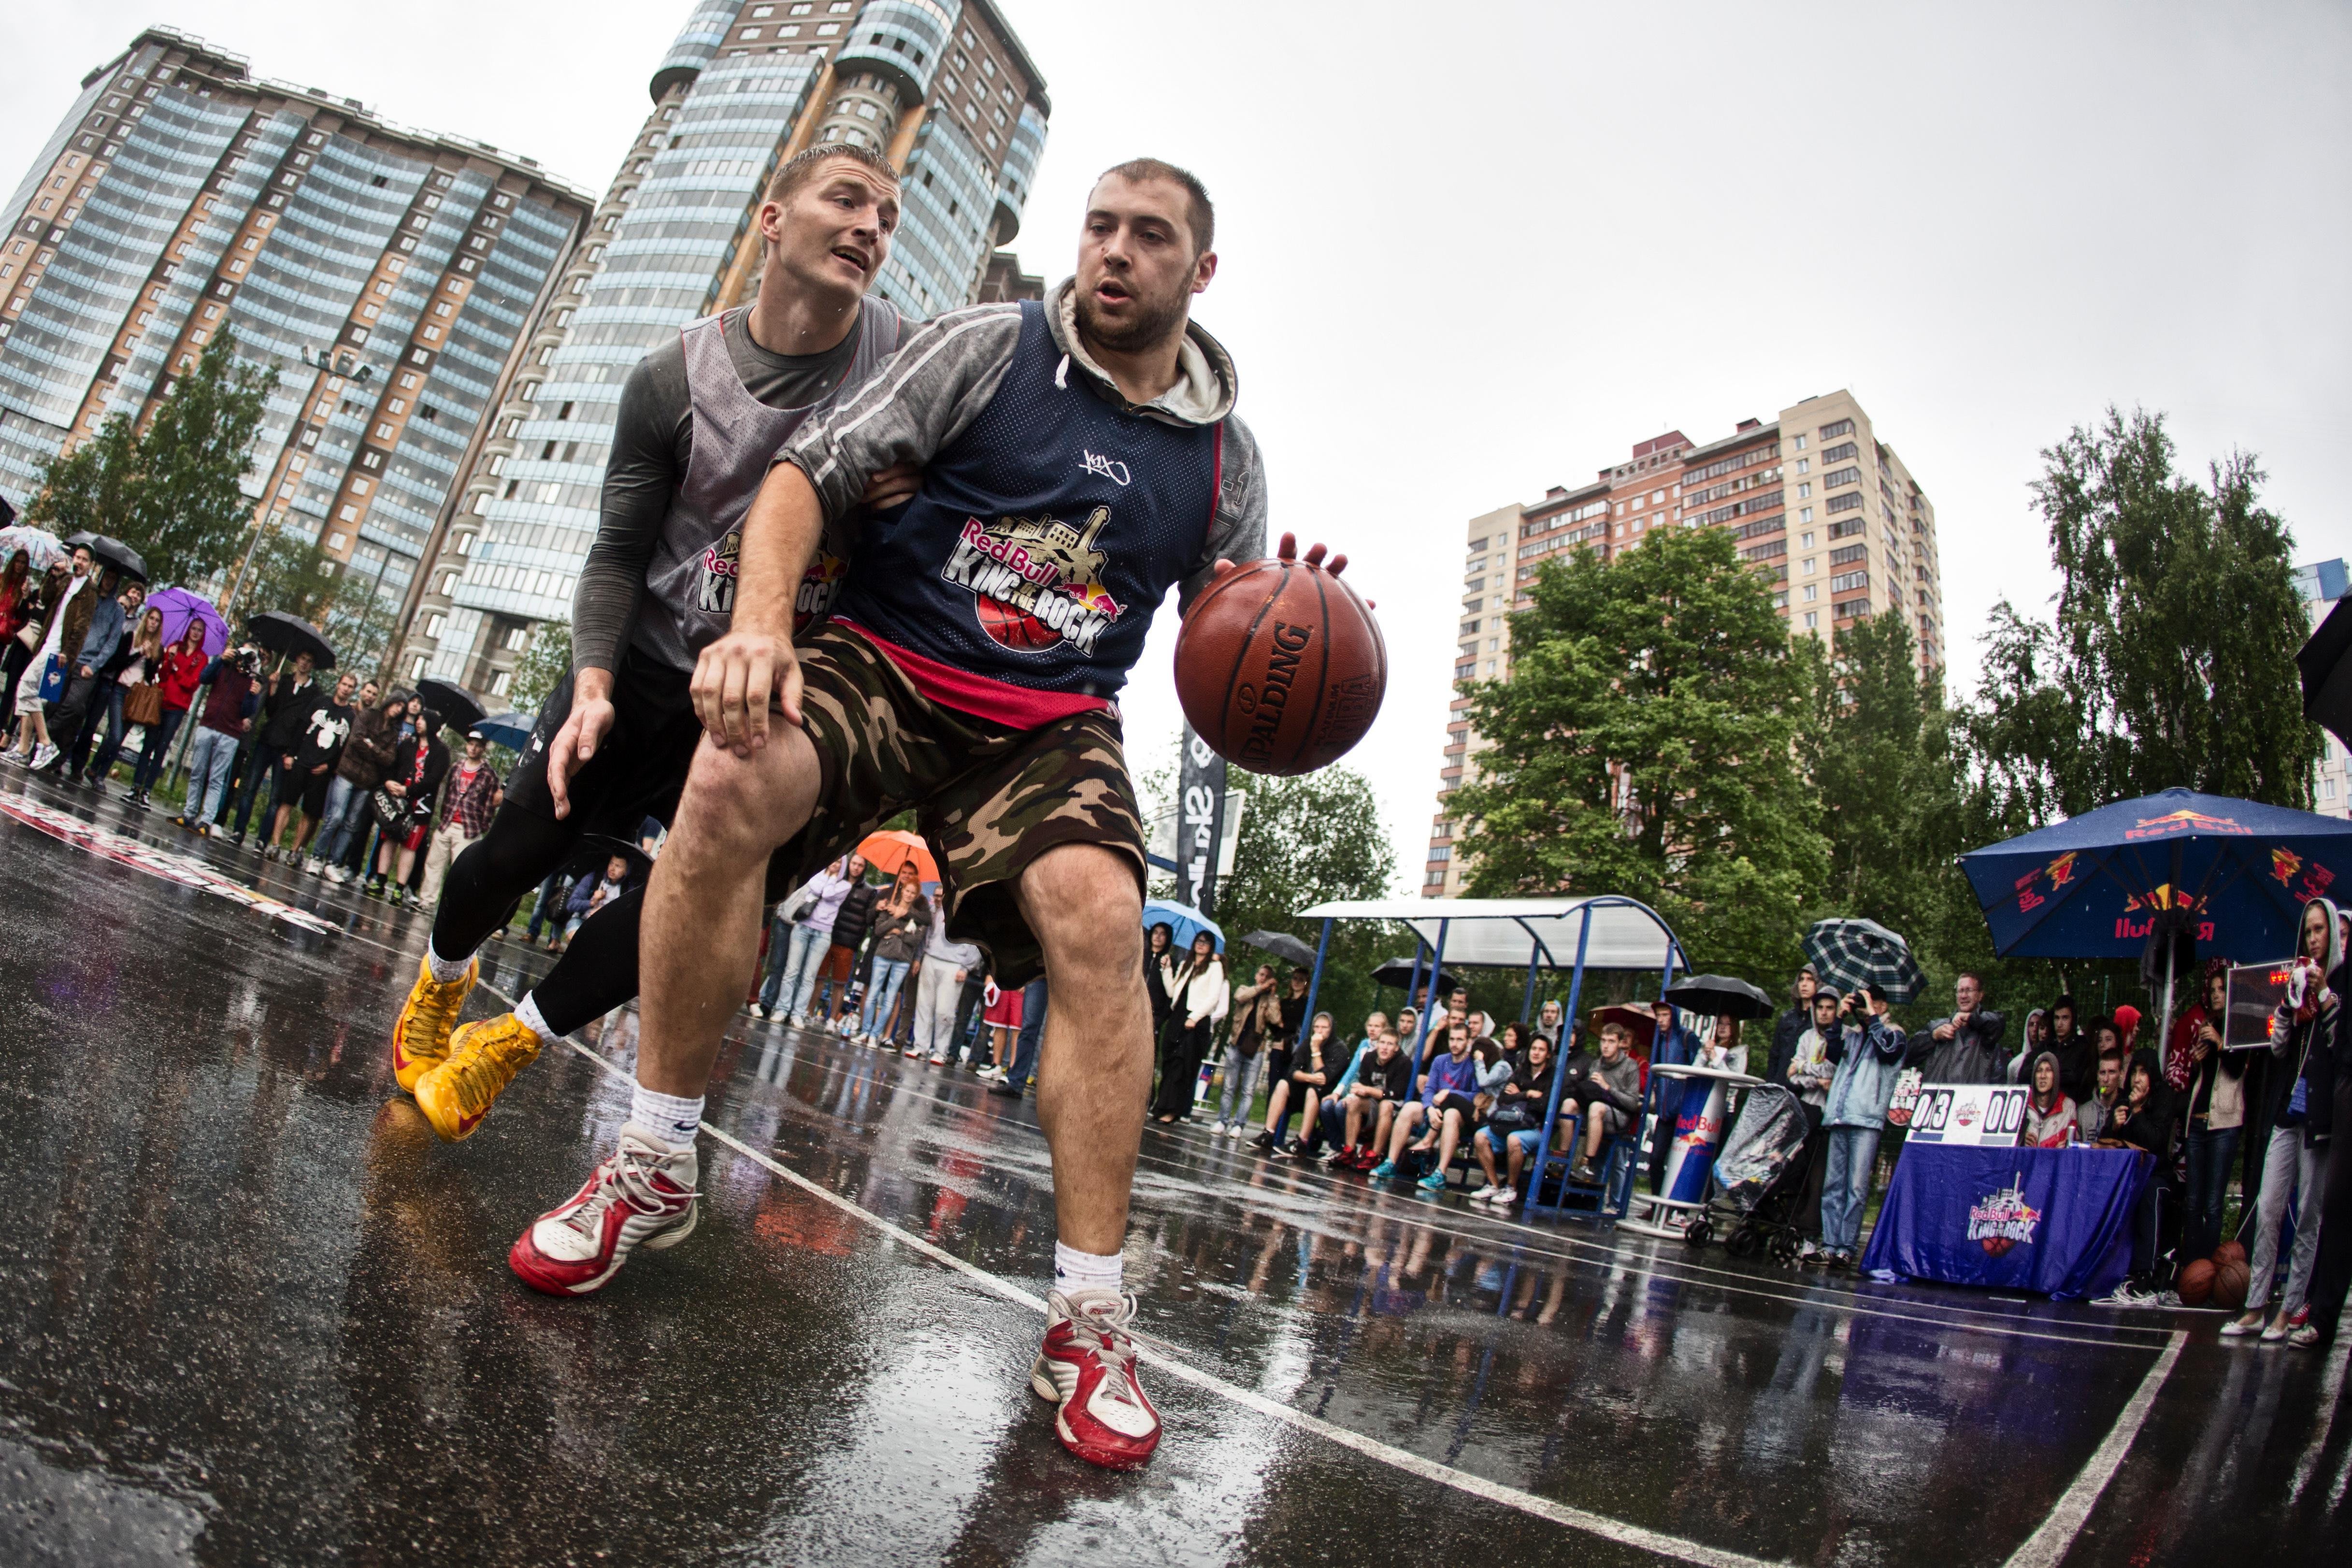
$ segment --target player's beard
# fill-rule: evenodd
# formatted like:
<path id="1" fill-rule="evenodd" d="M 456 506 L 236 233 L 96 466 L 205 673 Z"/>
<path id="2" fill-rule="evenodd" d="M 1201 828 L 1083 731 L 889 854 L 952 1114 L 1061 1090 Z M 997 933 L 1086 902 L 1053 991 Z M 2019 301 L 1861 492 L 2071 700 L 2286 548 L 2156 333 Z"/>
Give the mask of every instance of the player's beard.
<path id="1" fill-rule="evenodd" d="M 1136 311 L 1128 321 L 1117 322 L 1105 320 L 1090 292 L 1079 291 L 1076 302 L 1076 313 L 1082 333 L 1091 341 L 1117 353 L 1134 353 L 1154 346 L 1180 330 L 1186 313 L 1187 294 L 1180 289 L 1157 300 L 1135 294 Z"/>

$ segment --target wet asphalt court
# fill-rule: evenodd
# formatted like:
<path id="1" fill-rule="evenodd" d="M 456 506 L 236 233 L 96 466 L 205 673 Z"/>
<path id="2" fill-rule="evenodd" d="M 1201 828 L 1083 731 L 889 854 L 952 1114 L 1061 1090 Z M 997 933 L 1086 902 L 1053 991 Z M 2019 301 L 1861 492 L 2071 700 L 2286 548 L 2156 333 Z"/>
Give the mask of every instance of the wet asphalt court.
<path id="1" fill-rule="evenodd" d="M 559 1302 L 523 1289 L 503 1263 L 513 1237 L 608 1152 L 625 1110 L 629 1031 L 541 1058 L 468 1143 L 441 1147 L 391 1083 L 383 1040 L 425 937 L 422 920 L 40 784 L 30 795 L 207 862 L 335 924 L 316 933 L 0 819 L 0 1153 L 13 1202 L 0 1237 L 0 1563 L 1381 1563 L 1401 1562 L 1989 1564 L 2346 1562 L 2352 1416 L 2340 1404 L 2345 1361 L 2224 1344 L 2210 1313 L 2115 1310 L 1804 1276 L 1564 1222 L 1527 1225 L 1245 1152 L 1196 1127 L 1147 1132 L 1128 1256 L 1168 1435 L 1147 1471 L 1114 1476 L 1065 1456 L 1026 1378 L 1054 1239 L 1045 1153 L 1031 1104 L 990 1098 L 974 1077 L 742 1021 L 722 1054 L 704 1146 L 705 1212 L 688 1245 L 635 1261 L 596 1299 Z M 493 1011 L 551 960 L 499 942 L 468 1016 Z"/>

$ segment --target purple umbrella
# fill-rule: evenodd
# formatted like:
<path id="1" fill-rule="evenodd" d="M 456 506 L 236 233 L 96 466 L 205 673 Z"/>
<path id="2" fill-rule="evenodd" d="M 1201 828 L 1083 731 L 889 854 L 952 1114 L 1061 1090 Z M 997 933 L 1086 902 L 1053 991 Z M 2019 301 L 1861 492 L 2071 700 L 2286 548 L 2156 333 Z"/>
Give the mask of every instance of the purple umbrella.
<path id="1" fill-rule="evenodd" d="M 149 595 L 143 607 L 163 612 L 163 639 L 166 647 L 176 646 L 184 636 L 191 619 L 203 626 L 203 649 L 207 658 L 216 657 L 226 647 L 229 633 L 225 621 L 211 602 L 184 588 L 167 588 Z"/>

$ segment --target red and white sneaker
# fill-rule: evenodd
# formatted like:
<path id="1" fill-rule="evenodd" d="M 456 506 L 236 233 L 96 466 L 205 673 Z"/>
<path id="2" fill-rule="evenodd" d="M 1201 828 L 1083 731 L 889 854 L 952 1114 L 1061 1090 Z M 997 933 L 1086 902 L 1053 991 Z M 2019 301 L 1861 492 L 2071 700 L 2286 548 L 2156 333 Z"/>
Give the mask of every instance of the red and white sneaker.
<path id="1" fill-rule="evenodd" d="M 1048 1327 L 1031 1374 L 1034 1392 L 1057 1404 L 1055 1427 L 1058 1439 L 1071 1453 L 1096 1465 L 1120 1469 L 1138 1468 L 1150 1458 L 1160 1436 L 1160 1416 L 1139 1386 L 1136 1370 L 1137 1350 L 1126 1329 L 1137 1310 L 1134 1297 L 1109 1290 L 1082 1290 L 1066 1295 L 1050 1291 Z"/>
<path id="2" fill-rule="evenodd" d="M 631 1129 L 624 1129 L 618 1152 L 601 1165 L 572 1199 L 541 1215 L 509 1250 L 509 1267 L 525 1283 L 546 1293 L 568 1296 L 590 1294 L 609 1281 L 635 1249 L 663 1250 L 685 1239 L 697 1225 L 698 1158 L 692 1147 L 671 1153 Z"/>

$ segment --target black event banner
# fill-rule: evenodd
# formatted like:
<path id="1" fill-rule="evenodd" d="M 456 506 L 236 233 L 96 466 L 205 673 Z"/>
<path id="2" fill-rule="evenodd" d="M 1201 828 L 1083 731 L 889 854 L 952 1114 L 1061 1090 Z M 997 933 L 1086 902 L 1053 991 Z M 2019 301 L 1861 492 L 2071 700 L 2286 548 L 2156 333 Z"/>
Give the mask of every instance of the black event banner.
<path id="1" fill-rule="evenodd" d="M 1180 774 L 1179 817 L 1176 855 L 1180 901 L 1213 917 L 1216 872 L 1222 838 L 1227 780 L 1227 763 L 1187 724 L 1183 732 Z"/>

